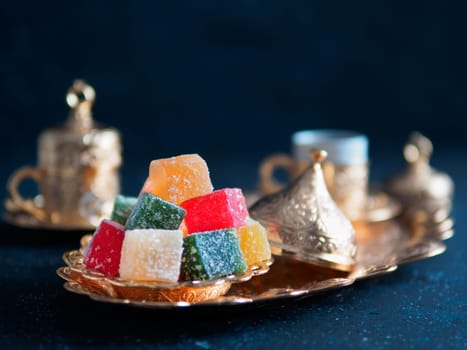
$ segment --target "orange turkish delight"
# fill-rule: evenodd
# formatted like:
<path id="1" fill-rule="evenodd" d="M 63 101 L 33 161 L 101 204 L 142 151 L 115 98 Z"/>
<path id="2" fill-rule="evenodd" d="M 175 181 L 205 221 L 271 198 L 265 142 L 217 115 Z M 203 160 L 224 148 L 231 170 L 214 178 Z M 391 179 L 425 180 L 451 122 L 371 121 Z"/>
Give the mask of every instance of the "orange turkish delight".
<path id="1" fill-rule="evenodd" d="M 237 234 L 239 239 L 240 247 L 248 266 L 255 266 L 264 261 L 271 259 L 271 252 L 266 230 L 260 223 L 248 217 L 246 225 L 237 229 Z"/>
<path id="2" fill-rule="evenodd" d="M 173 203 L 178 204 L 191 198 L 211 193 L 213 189 L 207 165 L 204 159 L 197 154 L 185 154 L 174 157 L 154 160 L 150 163 L 149 175 L 142 188 L 142 192 L 147 192 Z"/>

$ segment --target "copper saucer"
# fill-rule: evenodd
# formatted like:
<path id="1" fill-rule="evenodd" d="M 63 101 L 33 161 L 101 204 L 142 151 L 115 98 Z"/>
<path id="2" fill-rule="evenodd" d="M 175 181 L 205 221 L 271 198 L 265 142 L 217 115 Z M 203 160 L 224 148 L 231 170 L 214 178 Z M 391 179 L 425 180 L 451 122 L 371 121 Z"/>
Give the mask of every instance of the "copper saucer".
<path id="1" fill-rule="evenodd" d="M 287 256 L 274 256 L 274 262 L 267 272 L 244 280 L 217 282 L 211 285 L 213 291 L 211 298 L 173 300 L 156 297 L 148 297 L 147 291 L 135 296 L 121 294 L 108 287 L 111 281 L 102 284 L 99 278 L 90 277 L 85 273 L 69 266 L 59 268 L 57 274 L 65 280 L 64 288 L 73 293 L 85 295 L 96 301 L 138 307 L 157 309 L 195 308 L 206 306 L 228 307 L 244 304 L 259 305 L 265 302 L 293 299 L 299 297 L 309 297 L 347 286 L 361 279 L 368 278 L 392 272 L 401 264 L 422 260 L 443 253 L 446 247 L 442 240 L 446 236 L 451 236 L 453 232 L 453 221 L 449 218 L 441 223 L 414 229 L 413 225 L 408 225 L 400 218 L 384 221 L 361 223 L 356 226 L 358 251 L 356 268 L 350 272 L 344 272 L 317 266 L 294 260 Z M 231 283 L 228 287 L 225 283 Z"/>
<path id="2" fill-rule="evenodd" d="M 14 226 L 31 229 L 44 230 L 70 231 L 77 230 L 93 230 L 96 226 L 90 224 L 76 225 L 71 225 L 64 223 L 59 224 L 47 221 L 42 221 L 23 210 L 15 205 L 10 199 L 6 199 L 4 203 L 5 209 L 3 213 L 3 219 L 8 223 Z"/>
<path id="3" fill-rule="evenodd" d="M 248 281 L 252 278 L 267 273 L 273 259 L 263 261 L 254 266 L 250 266 L 244 274 L 226 276 L 218 279 L 197 281 L 186 281 L 177 283 L 157 281 L 135 281 L 125 280 L 118 277 L 112 277 L 86 267 L 83 262 L 83 253 L 93 237 L 89 234 L 82 237 L 80 243 L 80 249 L 69 251 L 63 254 L 63 260 L 67 266 L 57 269 L 57 274 L 68 282 L 67 289 L 78 288 L 77 284 L 87 290 L 105 297 L 121 299 L 137 302 L 150 302 L 175 303 L 180 306 L 188 303 L 193 304 L 218 298 L 226 294 L 232 284 Z"/>

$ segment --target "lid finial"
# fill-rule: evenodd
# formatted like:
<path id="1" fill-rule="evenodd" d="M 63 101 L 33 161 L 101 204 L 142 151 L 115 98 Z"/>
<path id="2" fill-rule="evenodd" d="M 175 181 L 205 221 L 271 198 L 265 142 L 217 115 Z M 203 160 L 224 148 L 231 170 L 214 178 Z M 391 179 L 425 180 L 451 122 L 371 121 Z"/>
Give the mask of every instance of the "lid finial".
<path id="1" fill-rule="evenodd" d="M 71 108 L 69 121 L 71 122 L 73 126 L 76 126 L 80 128 L 90 128 L 92 125 L 92 106 L 95 100 L 95 91 L 93 87 L 89 85 L 84 81 L 79 79 L 74 81 L 72 86 L 68 90 L 66 97 L 66 101 L 69 107 Z"/>

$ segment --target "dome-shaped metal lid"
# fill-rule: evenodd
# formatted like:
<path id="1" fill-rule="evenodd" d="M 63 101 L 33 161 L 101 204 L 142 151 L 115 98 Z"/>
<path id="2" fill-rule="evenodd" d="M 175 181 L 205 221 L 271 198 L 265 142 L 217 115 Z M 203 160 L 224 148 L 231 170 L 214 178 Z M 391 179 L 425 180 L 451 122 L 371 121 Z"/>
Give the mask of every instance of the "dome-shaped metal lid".
<path id="1" fill-rule="evenodd" d="M 411 133 L 408 143 L 404 147 L 404 157 L 408 165 L 405 170 L 392 176 L 386 183 L 386 188 L 388 193 L 399 199 L 404 206 L 417 207 L 425 207 L 428 209 L 437 209 L 440 207 L 445 207 L 442 209 L 450 209 L 454 186 L 452 179 L 446 174 L 435 169 L 430 166 L 430 159 L 433 149 L 433 145 L 429 139 L 418 132 Z"/>
<path id="2" fill-rule="evenodd" d="M 75 80 L 72 85 L 68 90 L 66 96 L 66 101 L 70 109 L 68 119 L 63 123 L 55 127 L 45 129 L 40 135 L 38 140 L 39 148 L 38 153 L 39 161 L 42 166 L 64 167 L 80 167 L 89 163 L 97 164 L 108 167 L 118 167 L 121 163 L 121 137 L 119 132 L 114 128 L 104 127 L 95 122 L 92 115 L 92 109 L 95 99 L 96 94 L 94 88 L 82 80 Z"/>
<path id="3" fill-rule="evenodd" d="M 325 151 L 319 151 L 313 150 L 312 155 L 313 164 L 304 171 L 302 175 L 286 188 L 279 192 L 265 196 L 252 205 L 249 211 L 251 217 L 257 220 L 267 229 L 270 242 L 275 254 L 289 255 L 295 259 L 324 266 L 346 271 L 352 270 L 355 264 L 356 247 L 355 242 L 355 231 L 350 221 L 339 209 L 331 197 L 325 183 L 321 165 L 327 155 Z"/>

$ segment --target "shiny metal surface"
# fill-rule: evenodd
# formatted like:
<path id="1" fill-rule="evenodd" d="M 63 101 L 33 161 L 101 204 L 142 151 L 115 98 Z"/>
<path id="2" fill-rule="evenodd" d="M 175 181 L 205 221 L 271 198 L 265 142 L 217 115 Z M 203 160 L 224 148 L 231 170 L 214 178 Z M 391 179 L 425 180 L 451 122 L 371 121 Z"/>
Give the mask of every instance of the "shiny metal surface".
<path id="1" fill-rule="evenodd" d="M 276 254 L 288 254 L 298 260 L 315 263 L 324 266 L 346 271 L 352 270 L 355 264 L 356 249 L 354 229 L 349 219 L 343 214 L 329 194 L 325 183 L 321 164 L 326 157 L 326 151 L 312 151 L 313 164 L 291 185 L 279 192 L 263 197 L 249 208 L 250 216 L 258 221 L 266 228 L 271 245 Z"/>
<path id="2" fill-rule="evenodd" d="M 433 150 L 433 146 L 430 140 L 418 132 L 413 132 L 404 148 L 404 157 L 407 163 L 407 168 L 401 172 L 394 175 L 386 182 L 385 187 L 388 193 L 400 201 L 404 209 L 405 214 L 416 220 L 420 220 L 421 216 L 425 216 L 427 221 L 433 218 L 447 218 L 452 206 L 452 199 L 454 191 L 454 184 L 449 175 L 430 166 L 430 158 Z"/>
<path id="3" fill-rule="evenodd" d="M 120 187 L 119 168 L 122 162 L 120 134 L 117 130 L 100 126 L 92 118 L 92 107 L 95 96 L 94 88 L 78 79 L 68 90 L 67 99 L 70 109 L 68 120 L 62 125 L 44 130 L 38 138 L 38 167 L 24 167 L 13 173 L 8 182 L 8 189 L 10 196 L 5 203 L 5 219 L 14 225 L 41 228 L 74 229 L 95 227 L 102 218 L 110 214 L 115 197 L 119 192 Z M 38 183 L 39 195 L 34 198 L 23 198 L 18 190 L 22 181 L 29 178 Z"/>
<path id="4" fill-rule="evenodd" d="M 354 269 L 348 272 L 328 268 L 292 259 L 288 256 L 274 256 L 274 262 L 269 268 L 268 272 L 254 277 L 246 281 L 232 284 L 222 296 L 189 301 L 162 300 L 155 297 L 157 293 L 141 290 L 127 291 L 128 295 L 116 293 L 113 287 L 108 287 L 110 281 L 102 282 L 98 276 L 96 280 L 83 278 L 83 273 L 66 266 L 59 268 L 57 274 L 65 280 L 64 288 L 71 292 L 87 296 L 99 302 L 119 304 L 158 310 L 165 309 L 195 308 L 209 306 L 224 308 L 250 304 L 255 307 L 260 306 L 265 302 L 279 302 L 302 297 L 310 297 L 350 285 L 361 279 L 370 278 L 395 271 L 398 265 L 426 259 L 444 252 L 446 247 L 442 241 L 443 232 L 452 231 L 452 226 L 433 225 L 415 232 L 400 218 L 382 222 L 362 223 L 356 226 L 356 241 L 358 252 Z M 87 244 L 90 236 L 86 235 L 82 240 L 82 244 Z"/>
<path id="5" fill-rule="evenodd" d="M 261 261 L 257 266 L 250 266 L 248 270 L 243 274 L 237 275 L 231 275 L 221 278 L 211 280 L 191 281 L 176 283 L 152 281 L 134 281 L 122 279 L 118 277 L 110 277 L 91 269 L 88 269 L 83 263 L 83 253 L 91 240 L 92 235 L 84 235 L 81 240 L 81 245 L 80 249 L 67 252 L 62 256 L 66 266 L 57 269 L 57 274 L 68 282 L 69 289 L 74 285 L 85 286 L 87 290 L 112 298 L 125 299 L 136 301 L 154 302 L 185 303 L 198 303 L 217 298 L 225 294 L 233 283 L 238 283 L 248 281 L 253 277 L 268 273 L 272 260 Z"/>
<path id="6" fill-rule="evenodd" d="M 275 178 L 276 170 L 283 169 L 287 174 L 289 183 L 295 181 L 310 164 L 309 153 L 311 149 L 322 149 L 328 153 L 328 157 L 322 165 L 327 188 L 337 205 L 350 220 L 362 220 L 367 206 L 369 173 L 368 156 L 368 149 L 369 141 L 367 136 L 355 131 L 336 129 L 314 129 L 297 131 L 291 135 L 292 155 L 284 154 L 272 154 L 262 161 L 259 167 L 259 179 L 258 190 L 264 195 L 280 191 L 286 186 Z"/>

